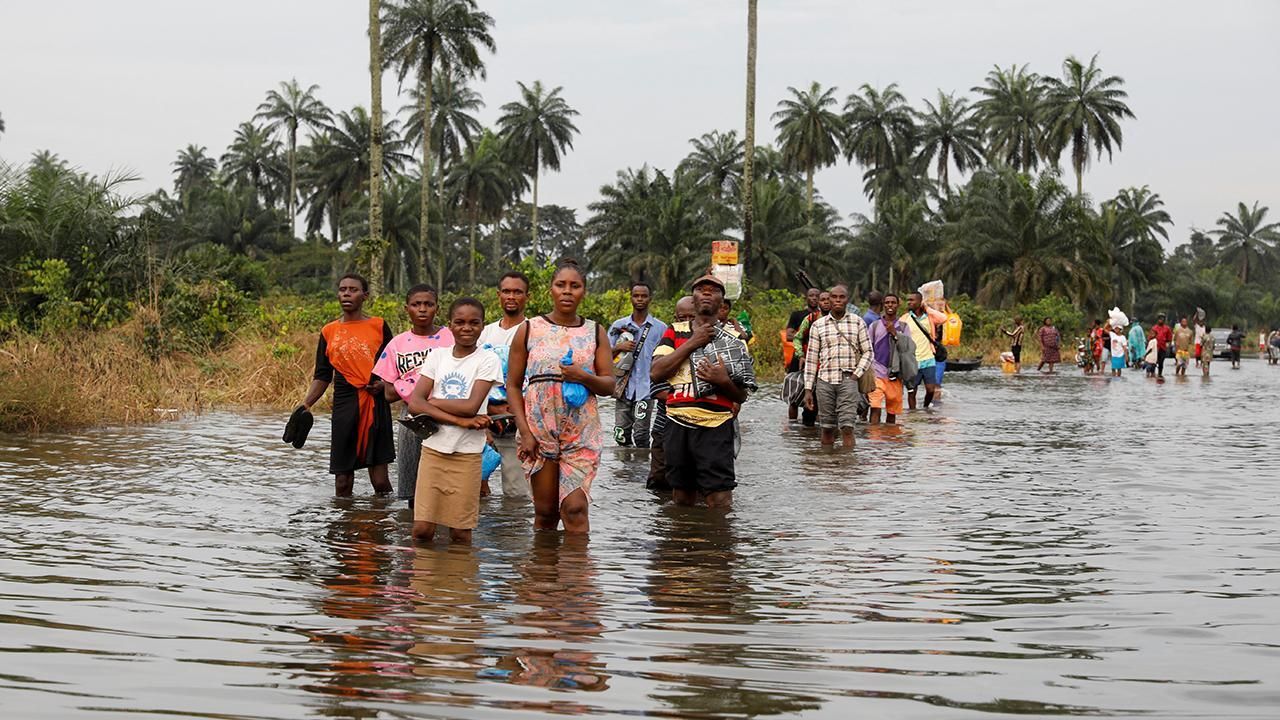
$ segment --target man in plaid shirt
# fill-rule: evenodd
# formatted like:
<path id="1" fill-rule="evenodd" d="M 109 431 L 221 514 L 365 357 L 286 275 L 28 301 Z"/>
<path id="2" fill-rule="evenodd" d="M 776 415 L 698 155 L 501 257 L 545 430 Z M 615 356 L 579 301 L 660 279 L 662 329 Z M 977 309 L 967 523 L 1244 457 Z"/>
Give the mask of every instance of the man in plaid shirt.
<path id="1" fill-rule="evenodd" d="M 865 322 L 860 318 L 847 312 L 848 288 L 838 284 L 830 290 L 831 306 L 830 314 L 815 321 L 810 328 L 809 343 L 804 366 L 805 406 L 812 411 L 816 403 L 822 444 L 828 446 L 834 445 L 836 428 L 840 428 L 843 445 L 850 449 L 854 444 L 853 430 L 862 396 L 858 382 L 863 373 L 871 371 L 872 348 Z"/>

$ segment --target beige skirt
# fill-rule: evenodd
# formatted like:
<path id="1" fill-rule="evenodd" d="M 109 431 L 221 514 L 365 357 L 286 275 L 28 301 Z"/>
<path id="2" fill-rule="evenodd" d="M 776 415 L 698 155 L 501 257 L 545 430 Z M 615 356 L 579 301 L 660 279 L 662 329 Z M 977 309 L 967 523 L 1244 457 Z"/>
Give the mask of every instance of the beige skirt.
<path id="1" fill-rule="evenodd" d="M 455 529 L 473 529 L 477 525 L 480 493 L 481 453 L 465 453 L 443 454 L 423 445 L 421 450 L 415 494 L 414 520 L 442 525 Z"/>

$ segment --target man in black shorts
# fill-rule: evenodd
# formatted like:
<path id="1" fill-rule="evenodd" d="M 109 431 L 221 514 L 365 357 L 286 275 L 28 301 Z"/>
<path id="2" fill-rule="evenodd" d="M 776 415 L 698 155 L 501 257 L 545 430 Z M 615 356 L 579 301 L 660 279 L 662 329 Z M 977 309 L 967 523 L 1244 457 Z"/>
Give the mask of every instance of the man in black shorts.
<path id="1" fill-rule="evenodd" d="M 742 403 L 756 387 L 751 359 L 745 343 L 726 331 L 717 320 L 726 288 L 717 278 L 707 275 L 694 281 L 692 288 L 696 315 L 691 322 L 677 322 L 667 329 L 654 353 L 651 376 L 655 383 L 667 381 L 672 388 L 667 401 L 668 424 L 665 432 L 664 445 L 667 478 L 677 504 L 693 505 L 700 494 L 705 496 L 708 507 L 726 509 L 731 506 L 732 491 L 735 487 L 733 409 L 735 403 Z"/>

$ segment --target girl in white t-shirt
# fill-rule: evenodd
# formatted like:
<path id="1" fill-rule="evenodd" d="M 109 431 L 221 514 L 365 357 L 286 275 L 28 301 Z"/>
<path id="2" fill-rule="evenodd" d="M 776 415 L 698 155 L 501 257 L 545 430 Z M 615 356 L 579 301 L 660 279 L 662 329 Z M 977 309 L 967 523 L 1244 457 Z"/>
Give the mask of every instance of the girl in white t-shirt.
<path id="1" fill-rule="evenodd" d="M 427 415 L 440 424 L 440 430 L 423 441 L 415 494 L 413 536 L 419 540 L 430 541 L 434 536 L 437 524 L 448 526 L 452 542 L 469 543 L 478 519 L 481 465 L 489 422 L 486 400 L 491 387 L 501 380 L 501 364 L 495 353 L 476 347 L 484 325 L 484 307 L 474 298 L 459 298 L 449 308 L 449 326 L 456 344 L 450 349 L 430 353 L 420 370 L 421 379 L 415 386 L 408 402 L 410 413 Z"/>

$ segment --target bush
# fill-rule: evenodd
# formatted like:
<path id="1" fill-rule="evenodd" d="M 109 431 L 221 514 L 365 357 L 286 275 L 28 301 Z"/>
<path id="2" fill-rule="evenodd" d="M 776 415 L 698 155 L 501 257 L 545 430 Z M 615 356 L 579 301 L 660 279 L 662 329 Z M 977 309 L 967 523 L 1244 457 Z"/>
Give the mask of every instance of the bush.
<path id="1" fill-rule="evenodd" d="M 176 281 L 165 289 L 158 312 L 145 313 L 143 342 L 148 353 L 154 358 L 177 351 L 203 353 L 221 347 L 235 330 L 251 316 L 250 301 L 244 293 L 238 290 L 228 280 L 208 280 L 196 283 Z"/>

